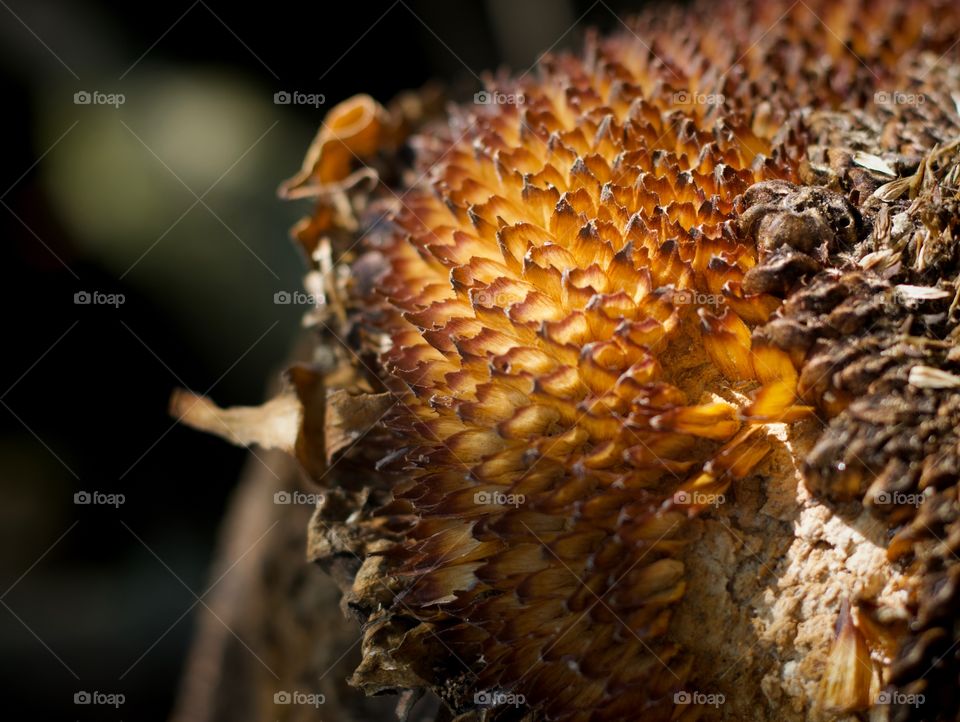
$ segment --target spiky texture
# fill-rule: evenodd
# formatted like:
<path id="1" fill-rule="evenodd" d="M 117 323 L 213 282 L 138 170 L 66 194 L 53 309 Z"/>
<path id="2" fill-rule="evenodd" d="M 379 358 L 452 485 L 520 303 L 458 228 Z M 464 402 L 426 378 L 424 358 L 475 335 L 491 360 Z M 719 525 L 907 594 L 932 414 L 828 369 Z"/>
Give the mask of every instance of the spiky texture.
<path id="1" fill-rule="evenodd" d="M 572 720 L 667 719 L 699 710 L 673 704 L 696 661 L 670 639 L 671 611 L 684 593 L 696 593 L 696 579 L 685 579 L 686 520 L 721 498 L 731 483 L 749 474 L 769 451 L 763 425 L 820 412 L 844 438 L 877 438 L 859 408 L 906 395 L 904 361 L 873 369 L 869 355 L 902 357 L 903 329 L 892 317 L 876 328 L 867 296 L 886 293 L 895 274 L 836 275 L 864 258 L 880 212 L 866 201 L 881 181 L 852 162 L 853 150 L 898 154 L 906 165 L 957 130 L 952 115 L 927 108 L 878 108 L 872 104 L 877 90 L 941 92 L 916 76 L 921 51 L 947 52 L 956 36 L 960 14 L 953 2 L 709 3 L 690 11 L 653 11 L 612 37 L 589 40 L 583 55 L 545 58 L 534 76 L 491 82 L 491 91 L 523 102 L 459 108 L 419 160 L 425 176 L 408 175 L 389 229 L 375 228 L 364 240 L 344 302 L 345 326 L 354 347 L 398 403 L 378 433 L 385 454 L 378 489 L 351 524 L 380 539 L 370 568 L 391 593 L 351 599 L 365 623 L 366 664 L 388 649 L 391 664 L 407 665 L 457 713 L 483 706 L 485 692 L 523 695 L 525 711 L 540 718 Z M 824 437 L 807 463 L 809 484 L 828 498 L 842 484 L 858 499 L 866 491 L 850 465 L 834 463 L 860 448 Z M 874 447 L 867 467 L 905 464 L 921 480 L 925 451 Z M 325 219 L 299 229 L 308 249 L 325 229 Z M 851 149 L 843 158 L 817 146 L 838 137 Z M 919 332 L 942 337 L 944 320 L 924 319 Z M 857 131 L 876 141 L 869 147 L 853 147 Z M 918 413 L 934 414 L 927 393 Z M 837 125 L 833 110 L 857 121 Z M 850 348 L 829 342 L 853 334 Z M 820 378 L 825 353 L 832 376 Z M 491 715 L 521 714 L 501 705 Z"/>

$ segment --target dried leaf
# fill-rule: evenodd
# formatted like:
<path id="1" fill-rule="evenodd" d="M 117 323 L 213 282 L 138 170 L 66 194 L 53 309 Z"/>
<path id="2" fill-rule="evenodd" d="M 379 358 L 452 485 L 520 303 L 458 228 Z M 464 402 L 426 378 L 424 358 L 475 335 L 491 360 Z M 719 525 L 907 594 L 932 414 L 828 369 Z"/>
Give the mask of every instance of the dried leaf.
<path id="1" fill-rule="evenodd" d="M 196 429 L 217 435 L 230 442 L 242 446 L 257 445 L 267 449 L 276 448 L 292 453 L 300 426 L 301 406 L 295 395 L 289 393 L 283 394 L 258 407 L 234 407 L 227 409 L 221 408 L 209 399 L 179 388 L 173 392 L 170 403 L 170 413 L 184 423 Z"/>
<path id="2" fill-rule="evenodd" d="M 858 150 L 854 155 L 853 159 L 853 163 L 860 166 L 879 173 L 893 177 L 897 176 L 896 172 L 885 160 L 878 156 Z"/>
<path id="3" fill-rule="evenodd" d="M 363 158 L 374 153 L 382 142 L 386 115 L 382 106 L 367 95 L 357 95 L 340 103 L 329 112 L 308 151 L 299 173 L 281 185 L 279 192 L 281 197 L 289 199 L 317 196 L 327 188 L 353 185 L 373 172 L 367 168 L 353 169 Z"/>
<path id="4" fill-rule="evenodd" d="M 960 387 L 960 376 L 938 369 L 928 366 L 918 365 L 911 368 L 908 379 L 910 384 L 919 388 L 939 389 L 954 388 Z"/>
<path id="5" fill-rule="evenodd" d="M 332 462 L 334 456 L 355 443 L 373 427 L 397 401 L 394 395 L 388 392 L 377 394 L 351 394 L 341 388 L 327 392 L 325 425 L 326 439 L 326 459 L 328 464 Z"/>
<path id="6" fill-rule="evenodd" d="M 844 600 L 837 623 L 837 634 L 828 658 L 824 675 L 821 684 L 821 702 L 826 709 L 839 712 L 848 712 L 870 708 L 870 690 L 873 673 L 873 666 L 868 647 L 861 632 L 854 625 L 848 601 Z"/>
<path id="7" fill-rule="evenodd" d="M 895 287 L 896 298 L 901 301 L 921 301 L 938 300 L 948 298 L 952 295 L 949 291 L 939 288 L 902 284 Z"/>
<path id="8" fill-rule="evenodd" d="M 377 423 L 395 402 L 395 397 L 388 392 L 377 394 L 352 394 L 343 389 L 324 389 L 322 375 L 305 366 L 295 366 L 289 371 L 296 393 L 285 392 L 257 407 L 243 407 L 221 408 L 209 399 L 184 390 L 176 390 L 171 398 L 170 413 L 189 426 L 218 436 L 237 445 L 247 447 L 255 445 L 268 449 L 279 449 L 296 456 L 309 474 L 315 479 L 320 478 L 334 458 L 361 438 Z"/>
<path id="9" fill-rule="evenodd" d="M 905 178 L 900 178 L 885 184 L 881 186 L 874 191 L 873 196 L 884 202 L 891 202 L 899 199 L 910 189 L 914 180 L 913 176 Z"/>

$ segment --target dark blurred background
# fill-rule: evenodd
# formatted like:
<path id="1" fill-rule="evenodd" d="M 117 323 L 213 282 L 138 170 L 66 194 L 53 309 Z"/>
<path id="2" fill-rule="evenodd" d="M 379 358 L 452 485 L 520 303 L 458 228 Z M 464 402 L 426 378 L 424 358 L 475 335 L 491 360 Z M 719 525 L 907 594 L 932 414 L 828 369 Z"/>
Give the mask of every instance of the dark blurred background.
<path id="1" fill-rule="evenodd" d="M 40 718 L 162 720 L 170 714 L 191 636 L 197 596 L 204 593 L 218 526 L 247 453 L 178 425 L 166 414 L 169 394 L 178 385 L 211 395 L 222 405 L 257 404 L 281 370 L 298 334 L 300 308 L 273 304 L 276 291 L 297 289 L 304 266 L 286 231 L 308 207 L 276 200 L 277 184 L 295 172 L 325 110 L 359 91 L 382 100 L 436 78 L 464 97 L 480 88 L 479 73 L 505 66 L 526 71 L 542 50 L 575 47 L 589 26 L 610 30 L 641 3 L 609 0 L 425 0 L 244 4 L 207 0 L 149 4 L 100 1 L 0 0 L 0 77 L 5 125 L 0 217 L 6 257 L 0 287 L 6 319 L 0 385 L 0 637 L 5 717 L 19 718 L 18 709 Z M 72 698 L 83 689 L 124 694 L 122 708 L 76 706 Z M 274 104 L 275 92 L 322 93 L 321 107 Z M 123 504 L 81 503 L 80 492 L 124 495 Z M 90 304 L 75 303 L 77 294 L 89 294 Z"/>

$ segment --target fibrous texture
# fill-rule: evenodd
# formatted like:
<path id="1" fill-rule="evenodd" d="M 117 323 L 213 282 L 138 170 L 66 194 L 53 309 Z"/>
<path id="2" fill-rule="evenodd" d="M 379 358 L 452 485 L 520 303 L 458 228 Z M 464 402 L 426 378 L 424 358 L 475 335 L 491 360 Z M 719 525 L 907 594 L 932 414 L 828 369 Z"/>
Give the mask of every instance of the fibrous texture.
<path id="1" fill-rule="evenodd" d="M 362 97 L 337 108 L 287 195 L 317 195 L 317 213 L 297 228 L 326 303 L 314 320 L 323 334 L 341 340 L 340 359 L 354 370 L 353 387 L 391 402 L 381 419 L 356 428 L 368 436 L 343 452 L 352 477 L 330 492 L 314 519 L 312 555 L 341 578 L 347 604 L 364 624 L 364 661 L 354 680 L 370 693 L 416 687 L 434 690 L 452 715 L 563 720 L 684 719 L 719 713 L 690 692 L 699 659 L 671 633 L 674 610 L 699 584 L 687 571 L 692 519 L 722 504 L 738 485 L 770 473 L 766 458 L 783 440 L 770 430 L 803 419 L 815 430 L 813 448 L 798 462 L 809 490 L 826 502 L 862 502 L 895 531 L 888 562 L 906 575 L 908 630 L 865 597 L 844 607 L 820 705 L 838 712 L 862 711 L 876 704 L 876 692 L 927 695 L 928 704 L 888 704 L 897 716 L 952 719 L 957 713 L 957 615 L 960 532 L 957 510 L 959 399 L 956 304 L 960 77 L 955 48 L 960 12 L 954 2 L 715 2 L 685 10 L 653 10 L 609 38 L 589 37 L 581 54 L 544 58 L 533 76 L 490 79 L 491 104 L 455 107 L 439 122 L 410 99 L 387 110 Z M 306 410 L 311 399 L 314 370 L 299 369 L 293 380 Z M 922 504 L 886 503 L 896 495 L 923 495 Z M 301 430 L 298 451 L 320 439 Z"/>

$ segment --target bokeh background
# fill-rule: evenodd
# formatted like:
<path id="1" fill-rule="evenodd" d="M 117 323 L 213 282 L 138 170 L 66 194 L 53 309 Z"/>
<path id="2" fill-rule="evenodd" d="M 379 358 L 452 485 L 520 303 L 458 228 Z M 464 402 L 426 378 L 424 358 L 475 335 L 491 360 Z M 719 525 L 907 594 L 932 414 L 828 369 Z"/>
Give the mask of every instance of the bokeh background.
<path id="1" fill-rule="evenodd" d="M 467 98 L 481 86 L 476 75 L 505 66 L 526 70 L 543 50 L 575 47 L 589 26 L 612 30 L 641 3 L 612 0 L 419 0 L 246 4 L 210 0 L 158 3 L 46 0 L 0 0 L 0 78 L 5 134 L 0 187 L 4 328 L 0 396 L 0 679 L 7 718 L 165 720 L 171 714 L 193 627 L 197 597 L 205 591 L 217 530 L 247 453 L 176 425 L 166 410 L 171 391 L 180 385 L 212 396 L 222 405 L 257 404 L 280 372 L 298 337 L 301 308 L 274 304 L 275 292 L 297 290 L 304 265 L 286 231 L 307 208 L 275 198 L 278 183 L 295 172 L 326 108 L 360 91 L 382 100 L 435 79 L 446 84 L 453 96 Z M 124 694 L 122 708 L 76 706 L 73 697 L 82 689 Z M 320 107 L 274 104 L 275 92 L 323 94 Z M 125 495 L 121 506 L 74 503 L 79 492 Z M 76 304 L 75 294 L 123 294 L 121 305 Z M 122 105 L 76 103 L 75 94 L 123 95 Z"/>

